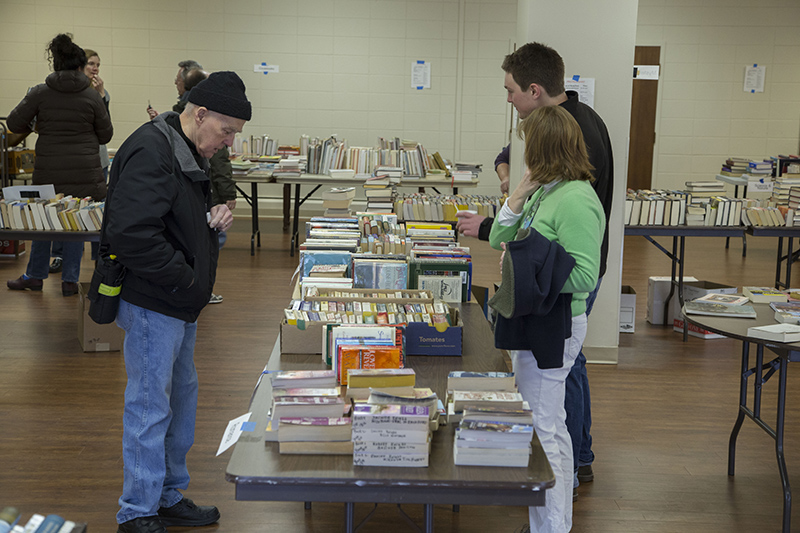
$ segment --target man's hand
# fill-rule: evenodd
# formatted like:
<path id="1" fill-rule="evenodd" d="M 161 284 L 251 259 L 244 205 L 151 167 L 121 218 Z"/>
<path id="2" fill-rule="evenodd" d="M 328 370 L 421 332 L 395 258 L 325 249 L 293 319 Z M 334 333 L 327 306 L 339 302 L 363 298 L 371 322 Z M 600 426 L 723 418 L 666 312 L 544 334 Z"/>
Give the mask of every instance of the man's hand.
<path id="1" fill-rule="evenodd" d="M 501 163 L 496 166 L 495 170 L 500 180 L 500 184 L 501 194 L 509 194 L 510 182 L 510 166 L 506 163 Z"/>
<path id="2" fill-rule="evenodd" d="M 218 229 L 220 231 L 227 231 L 233 223 L 233 216 L 227 205 L 223 204 L 212 206 L 209 216 L 209 227 Z"/>
<path id="3" fill-rule="evenodd" d="M 472 237 L 478 238 L 480 225 L 486 217 L 478 215 L 472 212 L 463 210 L 457 212 L 456 215 L 459 219 L 457 223 L 456 228 L 461 234 Z"/>

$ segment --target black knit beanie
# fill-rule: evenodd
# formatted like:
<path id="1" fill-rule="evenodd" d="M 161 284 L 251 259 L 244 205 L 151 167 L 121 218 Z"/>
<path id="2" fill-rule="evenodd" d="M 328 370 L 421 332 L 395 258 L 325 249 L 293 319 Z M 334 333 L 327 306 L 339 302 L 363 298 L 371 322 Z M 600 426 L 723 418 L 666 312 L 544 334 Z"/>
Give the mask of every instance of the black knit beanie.
<path id="1" fill-rule="evenodd" d="M 188 101 L 193 104 L 204 107 L 212 111 L 228 116 L 249 121 L 252 114 L 251 105 L 245 94 L 245 84 L 235 72 L 228 71 L 212 72 L 208 78 L 196 85 L 189 93 Z"/>

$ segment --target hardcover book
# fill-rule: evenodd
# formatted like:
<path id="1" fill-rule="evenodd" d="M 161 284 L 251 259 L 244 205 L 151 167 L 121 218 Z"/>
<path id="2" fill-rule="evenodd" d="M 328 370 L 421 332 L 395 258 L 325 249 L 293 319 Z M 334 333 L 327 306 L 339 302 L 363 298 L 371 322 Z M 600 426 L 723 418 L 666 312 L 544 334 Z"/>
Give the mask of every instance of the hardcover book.
<path id="1" fill-rule="evenodd" d="M 756 327 L 752 327 L 748 328 L 747 336 L 751 337 L 779 342 L 786 343 L 794 343 L 800 341 L 800 325 L 794 324 L 782 323 Z"/>
<path id="2" fill-rule="evenodd" d="M 717 303 L 705 302 L 700 302 L 695 300 L 684 303 L 684 313 L 690 314 L 727 317 L 750 318 L 756 318 L 757 315 L 753 307 L 749 305 L 726 305 Z"/>

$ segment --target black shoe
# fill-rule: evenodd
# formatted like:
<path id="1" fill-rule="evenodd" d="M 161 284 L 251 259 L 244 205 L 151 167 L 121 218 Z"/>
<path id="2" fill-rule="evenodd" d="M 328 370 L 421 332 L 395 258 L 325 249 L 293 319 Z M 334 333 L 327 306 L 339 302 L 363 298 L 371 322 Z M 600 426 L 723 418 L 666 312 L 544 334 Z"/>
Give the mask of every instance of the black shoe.
<path id="1" fill-rule="evenodd" d="M 219 520 L 220 514 L 217 508 L 213 506 L 197 506 L 189 499 L 185 497 L 176 504 L 168 508 L 159 508 L 158 513 L 161 523 L 165 526 L 203 526 L 213 524 Z"/>
<path id="2" fill-rule="evenodd" d="M 515 533 L 529 533 L 531 532 L 529 524 L 524 524 L 520 529 L 515 531 Z"/>
<path id="3" fill-rule="evenodd" d="M 71 296 L 77 294 L 79 290 L 78 283 L 72 282 L 62 282 L 62 295 L 65 297 Z"/>
<path id="4" fill-rule="evenodd" d="M 594 478 L 593 470 L 591 465 L 578 466 L 577 477 L 579 482 L 583 483 L 592 482 Z"/>
<path id="5" fill-rule="evenodd" d="M 25 278 L 24 275 L 14 280 L 7 280 L 7 287 L 12 290 L 22 290 L 41 291 L 43 286 L 43 280 L 32 278 Z"/>
<path id="6" fill-rule="evenodd" d="M 57 273 L 62 271 L 63 264 L 63 260 L 59 257 L 54 257 L 49 267 L 49 273 Z"/>
<path id="7" fill-rule="evenodd" d="M 148 517 L 141 517 L 119 524 L 117 533 L 167 533 L 167 530 L 157 516 L 150 516 Z"/>

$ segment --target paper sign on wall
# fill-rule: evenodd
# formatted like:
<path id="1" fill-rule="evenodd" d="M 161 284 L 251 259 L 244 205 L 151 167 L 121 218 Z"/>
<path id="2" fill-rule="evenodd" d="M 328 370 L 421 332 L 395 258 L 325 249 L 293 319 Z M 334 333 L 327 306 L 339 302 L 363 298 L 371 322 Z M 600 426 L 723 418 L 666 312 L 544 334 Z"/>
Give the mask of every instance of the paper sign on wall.
<path id="1" fill-rule="evenodd" d="M 254 65 L 254 72 L 263 72 L 265 75 L 272 72 L 277 74 L 279 71 L 279 65 L 269 65 L 265 62 L 263 63 Z"/>
<path id="2" fill-rule="evenodd" d="M 418 90 L 427 89 L 431 89 L 431 64 L 430 62 L 418 60 L 411 63 L 411 87 Z"/>
<path id="3" fill-rule="evenodd" d="M 659 65 L 634 65 L 633 76 L 634 79 L 649 80 L 659 80 Z"/>
<path id="4" fill-rule="evenodd" d="M 565 79 L 565 90 L 570 91 L 568 90 L 576 91 L 578 94 L 579 101 L 593 108 L 595 87 L 595 78 L 584 78 L 576 74 L 575 76 Z"/>
<path id="5" fill-rule="evenodd" d="M 756 63 L 751 66 L 748 65 L 745 69 L 744 86 L 744 92 L 748 92 L 752 93 L 759 92 L 764 92 L 765 74 L 765 66 L 760 66 Z"/>

